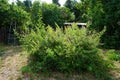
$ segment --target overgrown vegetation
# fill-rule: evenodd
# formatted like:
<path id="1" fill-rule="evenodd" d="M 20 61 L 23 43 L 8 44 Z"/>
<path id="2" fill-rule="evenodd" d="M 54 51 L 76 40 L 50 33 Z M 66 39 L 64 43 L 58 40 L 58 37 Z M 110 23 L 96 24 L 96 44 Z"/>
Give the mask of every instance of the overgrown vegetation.
<path id="1" fill-rule="evenodd" d="M 106 27 L 106 31 L 102 37 L 101 40 L 102 43 L 104 43 L 103 47 L 110 49 L 120 49 L 120 40 L 119 42 L 120 36 L 120 23 L 119 25 L 120 19 L 119 21 L 120 15 L 120 0 L 110 0 L 109 2 L 104 0 L 81 0 L 84 2 L 88 3 L 88 5 L 86 9 L 87 13 L 88 16 L 86 17 L 88 18 L 87 21 L 89 20 L 91 22 L 91 26 L 92 30 L 95 29 L 95 30 L 100 31 L 104 28 L 105 25 Z M 84 5 L 83 6 L 84 8 Z"/>
<path id="2" fill-rule="evenodd" d="M 0 28 L 0 41 L 7 43 L 8 41 L 8 37 L 10 25 L 12 23 L 17 23 L 17 27 L 16 31 L 12 26 L 12 28 L 17 34 L 21 42 L 20 44 L 23 45 L 28 52 L 29 54 L 29 63 L 27 67 L 26 66 L 22 68 L 23 73 L 26 72 L 32 71 L 33 72 L 39 72 L 54 71 L 66 73 L 75 73 L 88 72 L 93 74 L 98 78 L 103 80 L 105 79 L 109 80 L 108 78 L 107 71 L 110 68 L 114 68 L 113 63 L 114 61 L 119 62 L 120 62 L 120 51 L 119 53 L 120 45 L 120 20 L 119 22 L 120 16 L 120 0 L 110 0 L 109 2 L 104 0 L 80 0 L 80 3 L 76 0 L 66 0 L 65 4 L 61 7 L 59 3 L 59 0 L 52 0 L 53 4 L 42 3 L 38 1 L 34 1 L 33 3 L 29 0 L 21 1 L 19 0 L 15 3 L 10 4 L 7 0 L 0 0 L 0 23 L 1 21 Z M 91 25 L 87 28 L 79 28 L 75 25 L 63 29 L 63 26 L 65 22 L 83 22 L 87 23 L 87 22 Z M 99 49 L 99 48 L 112 49 L 114 50 L 108 50 L 104 55 Z M 3 53 L 3 50 L 0 49 L 0 57 Z M 104 25 L 106 28 L 106 30 L 104 30 Z M 118 49 L 118 51 L 115 50 Z"/>
<path id="3" fill-rule="evenodd" d="M 0 32 L 1 36 L 0 37 L 0 41 L 2 39 L 3 41 L 5 43 L 7 43 L 8 36 L 8 32 L 10 27 L 11 22 L 13 26 L 16 22 L 17 27 L 16 25 L 16 30 L 20 32 L 21 34 L 22 32 L 26 26 L 29 20 L 29 19 L 28 15 L 29 17 L 28 13 L 21 8 L 16 5 L 12 4 L 11 5 L 6 1 L 8 0 L 0 0 L 0 19 L 1 17 L 0 22 L 1 22 L 0 27 Z M 3 39 L 2 38 L 5 38 Z"/>
<path id="4" fill-rule="evenodd" d="M 42 6 L 42 16 L 43 18 L 42 19 L 46 26 L 50 25 L 51 27 L 56 28 L 55 23 L 56 23 L 60 26 L 62 27 L 65 22 L 74 21 L 74 14 L 70 12 L 69 8 L 63 7 L 58 7 L 57 5 L 53 4 L 49 4 L 43 3 Z"/>
<path id="5" fill-rule="evenodd" d="M 108 57 L 108 59 L 115 61 L 119 61 L 120 63 L 120 52 L 116 52 L 115 50 L 108 50 L 106 53 Z"/>
<path id="6" fill-rule="evenodd" d="M 63 30 L 58 27 L 57 26 L 56 30 L 52 29 L 49 25 L 47 28 L 47 30 L 41 29 L 37 29 L 37 31 L 33 31 L 29 34 L 25 36 L 21 39 L 23 43 L 25 48 L 30 54 L 29 60 L 30 60 L 29 66 L 31 66 L 31 70 L 34 72 L 49 71 L 55 71 L 71 73 L 79 73 L 84 72 L 84 71 L 93 73 L 97 78 L 106 79 L 106 77 L 108 78 L 106 71 L 108 68 L 109 63 L 106 62 L 101 55 L 101 53 L 97 47 L 99 44 L 99 40 L 101 36 L 102 32 L 100 33 L 91 32 L 84 28 L 79 29 L 76 25 L 71 26 L 73 27 L 68 27 L 63 33 Z"/>
<path id="7" fill-rule="evenodd" d="M 91 23 L 91 30 L 101 31 L 104 27 L 105 25 L 106 27 L 106 31 L 102 37 L 101 36 L 101 41 L 103 44 L 103 46 L 102 47 L 110 49 L 120 49 L 119 44 L 120 46 L 120 40 L 119 42 L 120 34 L 119 36 L 120 28 L 120 20 L 119 22 L 120 14 L 120 0 L 111 0 L 108 2 L 109 1 L 99 0 L 96 1 L 92 0 L 80 0 L 80 2 L 79 2 L 75 0 L 66 0 L 66 1 L 63 8 L 59 4 L 59 0 L 53 0 L 53 4 L 42 3 L 37 1 L 32 2 L 28 0 L 23 1 L 17 0 L 16 4 L 12 3 L 13 4 L 9 4 L 7 0 L 0 0 L 0 16 L 1 18 L 0 23 L 1 21 L 0 27 L 1 33 L 1 37 L 5 37 L 7 41 L 7 35 L 6 32 L 4 32 L 8 27 L 12 21 L 15 22 L 17 22 L 17 25 L 18 29 L 22 29 L 21 32 L 22 33 L 23 28 L 28 27 L 34 28 L 35 27 L 42 24 L 40 23 L 43 22 L 45 26 L 46 26 L 50 25 L 51 27 L 56 28 L 55 23 L 56 23 L 61 27 L 63 26 L 64 22 L 87 22 Z M 6 34 L 6 36 L 2 34 L 3 32 L 5 34 Z"/>

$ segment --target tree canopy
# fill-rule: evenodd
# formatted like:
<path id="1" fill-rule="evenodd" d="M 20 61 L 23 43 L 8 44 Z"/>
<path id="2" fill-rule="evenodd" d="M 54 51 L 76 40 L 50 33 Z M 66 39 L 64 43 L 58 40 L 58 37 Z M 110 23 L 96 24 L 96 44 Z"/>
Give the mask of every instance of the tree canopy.
<path id="1" fill-rule="evenodd" d="M 106 0 L 108 1 L 100 0 L 95 1 L 93 0 L 88 1 L 90 2 L 90 10 L 88 11 L 90 18 L 91 16 L 92 27 L 91 25 L 92 29 L 98 30 L 96 31 L 101 31 L 105 25 L 106 27 L 106 31 L 102 38 L 102 42 L 106 45 L 103 46 L 109 48 L 114 48 L 119 49 L 120 47 L 119 48 L 120 43 L 119 38 L 120 40 L 120 25 L 118 23 L 120 19 L 120 6 L 119 8 L 120 4 L 120 0 L 108 0 L 110 1 Z"/>
<path id="2" fill-rule="evenodd" d="M 53 4 L 55 4 L 59 6 L 60 6 L 59 0 L 52 0 Z"/>
<path id="3" fill-rule="evenodd" d="M 92 30 L 101 31 L 106 25 L 106 31 L 102 37 L 101 40 L 102 43 L 104 43 L 104 47 L 110 48 L 114 48 L 119 49 L 120 41 L 119 42 L 120 36 L 120 0 L 81 0 L 78 3 L 77 0 L 66 0 L 65 4 L 61 7 L 59 3 L 59 0 L 52 0 L 53 3 L 52 4 L 42 3 L 38 1 L 33 2 L 33 4 L 31 0 L 25 0 L 23 1 L 17 0 L 17 2 L 12 4 L 8 3 L 8 0 L 0 0 L 0 18 L 1 25 L 0 23 L 0 28 L 5 28 L 9 25 L 11 21 L 16 21 L 19 27 L 20 28 L 24 27 L 23 25 L 31 26 L 33 28 L 39 25 L 44 24 L 45 24 L 45 26 L 51 25 L 54 29 L 56 27 L 55 24 L 57 24 L 60 26 L 61 26 L 66 22 L 89 22 L 91 26 L 90 25 L 90 30 Z"/>

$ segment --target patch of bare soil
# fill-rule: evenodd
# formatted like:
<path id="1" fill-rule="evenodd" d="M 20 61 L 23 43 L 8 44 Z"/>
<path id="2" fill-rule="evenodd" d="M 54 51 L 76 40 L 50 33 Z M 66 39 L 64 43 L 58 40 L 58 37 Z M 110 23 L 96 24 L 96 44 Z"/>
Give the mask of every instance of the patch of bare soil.
<path id="1" fill-rule="evenodd" d="M 20 52 L 22 51 L 18 48 L 20 47 L 6 47 L 8 48 L 1 57 L 2 65 L 1 63 L 0 74 L 0 80 L 17 80 L 19 76 L 20 78 L 21 74 L 21 71 L 20 70 L 23 65 L 26 65 L 27 60 L 27 56 L 24 55 L 24 52 Z"/>
<path id="2" fill-rule="evenodd" d="M 114 70 L 112 70 L 109 72 L 112 77 L 116 79 L 114 80 L 120 80 L 120 62 L 118 61 L 119 62 L 114 62 L 114 63 L 116 67 L 116 69 Z"/>

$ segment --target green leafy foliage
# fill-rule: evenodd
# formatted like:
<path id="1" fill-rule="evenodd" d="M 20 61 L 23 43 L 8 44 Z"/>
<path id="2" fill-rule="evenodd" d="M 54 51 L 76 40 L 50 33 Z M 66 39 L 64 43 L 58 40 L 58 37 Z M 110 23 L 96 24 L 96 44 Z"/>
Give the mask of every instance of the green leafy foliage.
<path id="1" fill-rule="evenodd" d="M 102 43 L 103 41 L 104 45 L 103 47 L 113 49 L 120 49 L 119 44 L 120 46 L 120 40 L 119 42 L 120 36 L 120 26 L 119 21 L 120 15 L 119 17 L 120 13 L 120 0 L 112 0 L 108 1 L 102 0 L 82 0 L 82 3 L 87 2 L 88 4 L 87 8 L 85 8 L 85 9 L 87 13 L 87 17 L 88 19 L 91 23 L 91 28 L 97 30 L 97 31 L 101 31 L 104 27 L 105 25 L 106 27 L 106 31 L 102 37 L 101 40 Z M 86 5 L 85 6 L 83 5 L 81 6 L 85 7 Z"/>
<path id="2" fill-rule="evenodd" d="M 1 57 L 4 53 L 3 50 L 0 50 L 0 55 Z"/>
<path id="3" fill-rule="evenodd" d="M 21 0 L 17 0 L 16 2 L 17 6 L 18 6 L 25 10 L 25 6 L 23 2 Z"/>
<path id="4" fill-rule="evenodd" d="M 81 2 L 77 4 L 76 3 L 76 7 L 79 11 L 79 13 L 76 13 L 80 15 L 77 17 L 77 19 L 80 23 L 81 22 L 88 22 L 88 18 L 89 18 L 88 12 L 90 8 L 89 5 L 90 7 L 89 2 L 89 0 L 81 0 Z"/>
<path id="5" fill-rule="evenodd" d="M 52 3 L 57 5 L 60 6 L 59 0 L 52 0 Z"/>
<path id="6" fill-rule="evenodd" d="M 23 10 L 15 5 L 13 3 L 12 5 L 8 5 L 8 6 L 5 10 L 4 7 L 1 6 L 1 11 L 0 9 L 1 13 L 1 18 L 3 18 L 2 21 L 2 26 L 5 26 L 10 24 L 10 22 L 15 21 L 17 22 L 17 25 L 20 25 L 18 26 L 23 25 L 26 23 L 26 20 L 29 20 L 28 14 Z M 5 4 L 4 5 L 5 7 Z"/>
<path id="7" fill-rule="evenodd" d="M 25 48 L 30 54 L 29 60 L 32 71 L 38 72 L 43 71 L 53 71 L 66 72 L 71 73 L 76 72 L 80 73 L 85 71 L 93 73 L 96 77 L 103 78 L 107 77 L 106 76 L 106 74 L 105 74 L 108 67 L 106 66 L 108 65 L 107 61 L 104 60 L 102 56 L 100 56 L 100 52 L 97 47 L 99 43 L 99 39 L 101 35 L 104 32 L 99 33 L 93 32 L 88 31 L 86 28 L 82 28 L 80 29 L 75 25 L 71 26 L 73 27 L 69 27 L 64 30 L 66 31 L 62 31 L 61 28 L 57 27 L 56 30 L 52 29 L 49 25 L 46 30 L 42 29 L 36 29 L 36 31 L 33 31 L 29 34 L 25 36 L 21 39 L 23 43 Z"/>
<path id="8" fill-rule="evenodd" d="M 54 28 L 56 27 L 55 24 L 56 23 L 60 26 L 61 26 L 65 23 L 63 22 L 70 21 L 74 20 L 74 16 L 70 11 L 68 8 L 62 7 L 58 7 L 57 5 L 53 4 L 49 4 L 43 3 L 42 6 L 42 15 L 43 19 L 42 17 L 43 23 L 45 23 L 46 26 L 50 25 L 51 26 Z"/>
<path id="9" fill-rule="evenodd" d="M 32 0 L 24 0 L 23 3 L 25 7 L 25 9 L 28 13 L 29 12 L 32 5 Z"/>
<path id="10" fill-rule="evenodd" d="M 26 0 L 22 1 L 20 0 L 16 0 L 17 7 L 18 6 L 22 8 L 22 9 L 28 12 L 32 11 L 30 9 L 32 5 L 32 0 Z"/>
<path id="11" fill-rule="evenodd" d="M 16 5 L 12 4 L 8 4 L 6 1 L 6 4 L 3 0 L 4 4 L 1 2 L 0 3 L 0 18 L 1 16 L 0 23 L 1 21 L 0 28 L 0 32 L 1 36 L 0 37 L 5 39 L 2 39 L 4 43 L 6 43 L 8 38 L 7 39 L 8 35 L 8 31 L 11 23 L 17 22 L 16 23 L 17 26 L 16 27 L 17 31 L 19 31 L 19 33 L 22 33 L 24 29 L 28 23 L 30 19 L 29 14 L 21 8 Z"/>
<path id="12" fill-rule="evenodd" d="M 0 16 L 1 18 L 0 23 L 1 21 L 0 28 L 0 34 L 3 34 L 0 37 L 5 38 L 0 40 L 5 41 L 3 42 L 7 43 L 8 35 L 7 30 L 9 30 L 10 23 L 12 22 L 17 24 L 17 30 L 15 30 L 19 33 L 24 34 L 24 29 L 27 27 L 29 27 L 33 29 L 36 27 L 40 27 L 40 25 L 44 25 L 45 24 L 46 26 L 50 25 L 55 28 L 56 27 L 55 24 L 56 23 L 61 26 L 65 23 L 63 22 L 70 21 L 74 20 L 74 17 L 73 13 L 71 13 L 69 9 L 64 7 L 60 7 L 54 4 L 40 4 L 40 2 L 38 1 L 33 2 L 33 4 L 32 6 L 30 1 L 26 0 L 23 2 L 19 0 L 17 0 L 17 5 L 13 4 L 10 4 L 6 1 L 5 0 L 1 0 L 0 5 Z M 30 3 L 30 6 L 27 4 Z M 28 8 L 30 9 L 27 9 Z"/>
<path id="13" fill-rule="evenodd" d="M 76 1 L 78 0 L 66 0 L 65 4 L 63 5 L 68 8 L 69 8 L 71 12 L 73 12 L 75 16 L 75 20 L 73 21 L 77 22 L 80 21 L 80 17 L 82 16 L 81 8 L 79 8 L 77 7 L 82 5 L 80 5 L 81 3 L 80 4 Z M 82 22 L 82 21 L 81 20 L 81 22 Z"/>
<path id="14" fill-rule="evenodd" d="M 42 14 L 41 5 L 39 1 L 35 1 L 32 6 L 31 11 L 31 23 L 33 27 L 40 27 L 38 26 L 43 24 L 41 18 L 42 20 Z"/>
<path id="15" fill-rule="evenodd" d="M 10 5 L 9 12 L 8 11 L 9 17 L 8 21 L 9 19 L 8 23 L 9 21 L 9 23 L 13 21 L 16 21 L 18 27 L 21 26 L 21 27 L 25 25 L 25 23 L 26 25 L 29 20 L 29 16 L 27 12 L 20 8 L 15 5 Z M 26 20 L 27 20 L 27 21 L 26 22 Z"/>
<path id="16" fill-rule="evenodd" d="M 120 61 L 120 53 L 115 51 L 116 50 L 109 50 L 105 53 L 107 54 L 109 59 L 112 60 L 116 61 Z"/>
<path id="17" fill-rule="evenodd" d="M 21 68 L 22 73 L 30 72 L 30 68 L 27 66 L 25 66 Z"/>
<path id="18" fill-rule="evenodd" d="M 105 44 L 105 46 L 103 47 L 107 48 L 116 49 L 120 49 L 120 45 L 119 47 L 120 43 L 120 40 L 119 42 L 120 36 L 120 25 L 118 24 L 120 16 L 120 6 L 119 8 L 120 4 L 120 0 L 115 0 L 117 1 L 111 0 L 108 2 L 107 2 L 103 0 L 102 0 L 103 8 L 103 9 L 105 13 L 105 17 L 104 18 L 105 24 L 107 27 L 107 29 L 104 35 L 103 34 L 103 39 L 102 39 Z"/>
<path id="19" fill-rule="evenodd" d="M 72 11 L 76 5 L 77 3 L 77 1 L 75 0 L 66 0 L 65 4 L 63 5 L 65 6 L 71 10 Z"/>
<path id="20" fill-rule="evenodd" d="M 5 0 L 0 0 L 0 16 L 1 20 L 0 18 L 1 25 L 0 23 L 0 29 L 4 24 L 6 20 L 7 20 L 5 16 L 7 16 L 8 11 L 9 7 L 9 5 L 7 1 Z"/>

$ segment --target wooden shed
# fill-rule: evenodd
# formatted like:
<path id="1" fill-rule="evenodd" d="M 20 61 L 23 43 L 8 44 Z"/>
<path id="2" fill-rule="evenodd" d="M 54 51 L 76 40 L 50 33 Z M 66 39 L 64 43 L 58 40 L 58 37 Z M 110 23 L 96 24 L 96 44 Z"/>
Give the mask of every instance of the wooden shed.
<path id="1" fill-rule="evenodd" d="M 63 29 L 65 30 L 65 28 L 72 26 L 74 24 L 76 24 L 79 28 L 84 27 L 86 27 L 87 23 L 64 23 L 64 25 Z"/>

